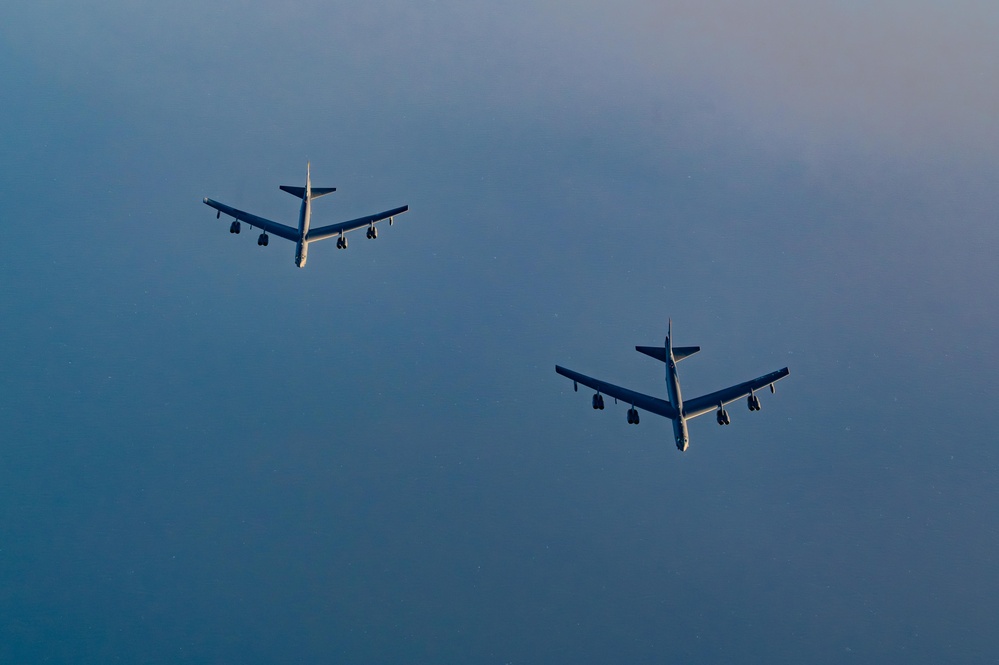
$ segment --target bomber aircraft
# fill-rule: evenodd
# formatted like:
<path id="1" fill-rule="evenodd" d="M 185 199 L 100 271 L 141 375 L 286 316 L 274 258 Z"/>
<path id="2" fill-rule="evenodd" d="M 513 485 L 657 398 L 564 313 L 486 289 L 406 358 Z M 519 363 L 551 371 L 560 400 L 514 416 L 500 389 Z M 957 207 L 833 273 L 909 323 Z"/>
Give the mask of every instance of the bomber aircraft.
<path id="1" fill-rule="evenodd" d="M 334 192 L 337 188 L 312 188 L 310 176 L 310 167 L 308 163 L 305 187 L 281 185 L 280 189 L 302 199 L 297 229 L 262 218 L 204 197 L 203 202 L 218 211 L 216 217 L 220 218 L 223 213 L 234 218 L 228 231 L 233 234 L 240 234 L 242 222 L 262 230 L 257 242 L 258 246 L 266 246 L 270 243 L 268 233 L 296 242 L 295 264 L 300 268 L 306 265 L 309 243 L 337 236 L 337 249 L 346 249 L 348 244 L 344 234 L 355 229 L 367 227 L 366 237 L 373 240 L 379 236 L 375 223 L 388 219 L 390 227 L 394 220 L 394 216 L 408 211 L 408 205 L 344 222 L 317 228 L 310 228 L 312 200 Z"/>
<path id="2" fill-rule="evenodd" d="M 687 421 L 716 409 L 716 420 L 719 425 L 728 425 L 731 421 L 724 405 L 746 396 L 750 411 L 760 411 L 761 403 L 756 391 L 767 386 L 774 392 L 774 383 L 790 374 L 787 367 L 739 384 L 686 401 L 682 398 L 676 363 L 700 350 L 700 346 L 682 347 L 673 347 L 670 320 L 664 346 L 636 346 L 636 350 L 665 363 L 668 401 L 623 388 L 556 365 L 555 372 L 572 380 L 577 392 L 579 383 L 596 391 L 592 399 L 592 409 L 602 410 L 604 406 L 604 394 L 631 405 L 627 413 L 627 423 L 637 425 L 640 421 L 638 408 L 672 419 L 676 445 L 681 452 L 687 450 L 689 443 Z"/>

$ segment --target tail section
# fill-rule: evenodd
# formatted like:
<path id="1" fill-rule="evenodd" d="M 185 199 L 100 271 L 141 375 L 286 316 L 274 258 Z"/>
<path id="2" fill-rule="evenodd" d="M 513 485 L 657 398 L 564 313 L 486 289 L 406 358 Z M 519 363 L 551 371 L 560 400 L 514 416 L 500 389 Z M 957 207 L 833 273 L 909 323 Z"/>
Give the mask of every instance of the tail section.
<path id="1" fill-rule="evenodd" d="M 336 187 L 326 188 L 313 188 L 311 185 L 311 164 L 310 161 L 307 165 L 306 187 L 289 186 L 281 185 L 280 189 L 289 193 L 303 200 L 307 197 L 310 199 L 315 199 L 330 193 L 336 191 Z"/>
<path id="2" fill-rule="evenodd" d="M 671 318 L 668 323 L 667 335 L 663 347 L 645 346 L 635 346 L 636 350 L 642 353 L 658 360 L 664 363 L 668 363 L 671 353 L 674 361 L 678 362 L 683 359 L 700 351 L 700 346 L 672 347 L 671 322 Z"/>
<path id="3" fill-rule="evenodd" d="M 644 354 L 654 358 L 664 363 L 668 361 L 667 351 L 666 347 L 636 346 L 636 350 Z M 690 346 L 688 347 L 673 347 L 672 351 L 674 359 L 677 362 L 687 357 L 696 353 L 700 350 L 700 346 Z"/>
<path id="4" fill-rule="evenodd" d="M 306 194 L 306 188 L 302 187 L 280 185 L 280 189 L 289 193 L 301 199 L 304 199 Z M 328 194 L 332 193 L 337 190 L 334 186 L 330 188 L 311 188 L 311 199 L 315 199 Z"/>

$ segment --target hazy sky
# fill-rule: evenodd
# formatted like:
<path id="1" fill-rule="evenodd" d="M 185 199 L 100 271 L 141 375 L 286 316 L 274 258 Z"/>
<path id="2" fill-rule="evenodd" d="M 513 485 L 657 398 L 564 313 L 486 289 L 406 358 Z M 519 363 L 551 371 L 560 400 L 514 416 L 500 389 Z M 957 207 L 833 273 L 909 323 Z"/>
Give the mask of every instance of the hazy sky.
<path id="1" fill-rule="evenodd" d="M 9 662 L 842 663 L 995 662 L 998 603 L 999 450 L 990 419 L 997 400 L 999 144 L 999 9 L 987 2 L 458 2 L 376 2 L 360 3 L 21 3 L 0 21 L 0 209 L 6 234 L 0 257 L 0 661 Z M 685 395 L 694 396 L 789 365 L 791 374 L 757 414 L 733 404 L 731 427 L 693 420 L 689 452 L 676 451 L 669 422 L 646 414 L 638 428 L 626 424 L 624 404 L 598 412 L 553 369 L 556 363 L 651 394 L 664 395 L 663 367 L 632 348 L 661 342 L 670 316 L 678 345 L 700 344 L 703 352 L 679 365 Z M 254 232 L 233 236 L 200 200 L 206 196 L 293 225 L 298 203 L 277 185 L 301 185 L 311 159 L 313 185 L 339 188 L 313 206 L 319 226 L 406 203 L 412 208 L 373 243 L 357 235 L 346 252 L 318 243 L 298 271 L 291 242 L 256 247 Z"/>

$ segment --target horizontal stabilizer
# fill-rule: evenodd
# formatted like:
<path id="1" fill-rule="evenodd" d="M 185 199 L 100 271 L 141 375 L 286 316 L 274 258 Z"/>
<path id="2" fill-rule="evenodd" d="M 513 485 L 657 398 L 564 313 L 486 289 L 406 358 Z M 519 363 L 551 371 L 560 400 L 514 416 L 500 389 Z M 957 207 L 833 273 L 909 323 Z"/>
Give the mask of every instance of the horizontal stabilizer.
<path id="1" fill-rule="evenodd" d="M 667 359 L 665 347 L 635 346 L 636 350 L 644 354 L 657 359 L 665 363 Z M 700 350 L 700 346 L 692 346 L 690 347 L 673 347 L 673 354 L 674 358 L 677 362 L 687 357 L 696 353 Z"/>
<path id="2" fill-rule="evenodd" d="M 303 187 L 290 186 L 280 185 L 280 189 L 289 193 L 301 199 L 303 199 L 305 195 L 305 188 Z M 314 199 L 336 191 L 336 187 L 326 188 L 321 188 L 315 187 L 311 189 L 311 198 Z"/>
<path id="3" fill-rule="evenodd" d="M 661 346 L 656 347 L 646 346 L 635 346 L 636 350 L 644 354 L 659 360 L 660 361 L 665 363 L 667 360 L 665 347 Z"/>
<path id="4" fill-rule="evenodd" d="M 700 346 L 690 346 L 688 347 L 673 347 L 673 355 L 675 360 L 679 361 L 700 351 Z"/>

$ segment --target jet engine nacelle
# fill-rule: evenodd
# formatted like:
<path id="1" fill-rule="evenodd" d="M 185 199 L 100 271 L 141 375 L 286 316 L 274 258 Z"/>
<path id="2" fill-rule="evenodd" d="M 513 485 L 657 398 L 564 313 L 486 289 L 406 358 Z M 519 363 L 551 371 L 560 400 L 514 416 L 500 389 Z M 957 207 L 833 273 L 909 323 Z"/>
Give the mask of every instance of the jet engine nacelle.
<path id="1" fill-rule="evenodd" d="M 724 408 L 720 406 L 716 413 L 716 420 L 719 425 L 727 425 L 731 423 L 730 416 Z"/>

